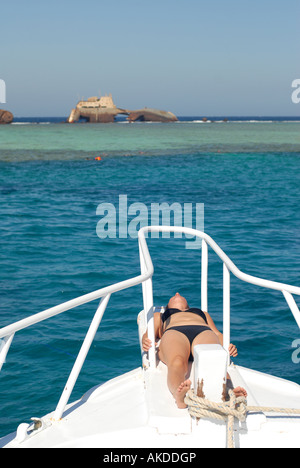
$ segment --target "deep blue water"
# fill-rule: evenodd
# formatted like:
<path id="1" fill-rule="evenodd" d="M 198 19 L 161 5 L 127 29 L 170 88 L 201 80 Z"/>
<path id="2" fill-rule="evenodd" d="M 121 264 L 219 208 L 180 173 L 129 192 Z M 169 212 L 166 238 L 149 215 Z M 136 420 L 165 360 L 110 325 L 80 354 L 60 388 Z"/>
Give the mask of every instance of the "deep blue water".
<path id="1" fill-rule="evenodd" d="M 98 205 L 105 202 L 113 204 L 118 212 L 119 194 L 127 195 L 128 207 L 136 202 L 143 203 L 150 210 L 152 203 L 204 203 L 205 232 L 213 238 L 242 271 L 257 276 L 300 286 L 300 216 L 299 203 L 300 181 L 300 151 L 277 151 L 275 147 L 261 152 L 239 152 L 175 151 L 129 156 L 110 154 L 97 161 L 93 158 L 72 159 L 68 148 L 68 160 L 63 159 L 63 145 L 58 158 L 52 159 L 16 161 L 13 156 L 14 148 L 5 148 L 6 155 L 12 153 L 11 160 L 0 162 L 0 266 L 0 317 L 2 326 L 70 299 L 139 274 L 137 239 L 99 238 L 96 232 L 97 224 L 101 218 L 96 212 Z M 42 416 L 55 408 L 81 344 L 97 306 L 94 302 L 44 322 L 17 334 L 0 375 L 0 436 L 14 430 L 20 422 L 28 421 L 32 416 Z M 235 363 L 300 383 L 300 365 L 292 362 L 292 342 L 299 338 L 299 330 L 282 294 L 244 284 L 232 276 L 232 339 L 240 353 Z M 141 285 L 112 296 L 106 312 L 71 399 L 75 400 L 91 387 L 141 365 L 136 318 L 142 307 Z M 186 239 L 148 239 L 154 265 L 154 290 L 155 304 L 164 305 L 169 297 L 178 291 L 186 297 L 191 305 L 199 307 L 201 251 L 185 249 Z M 210 251 L 209 276 L 209 311 L 218 327 L 222 328 L 222 264 Z M 47 154 L 47 148 L 43 147 L 31 153 Z"/>

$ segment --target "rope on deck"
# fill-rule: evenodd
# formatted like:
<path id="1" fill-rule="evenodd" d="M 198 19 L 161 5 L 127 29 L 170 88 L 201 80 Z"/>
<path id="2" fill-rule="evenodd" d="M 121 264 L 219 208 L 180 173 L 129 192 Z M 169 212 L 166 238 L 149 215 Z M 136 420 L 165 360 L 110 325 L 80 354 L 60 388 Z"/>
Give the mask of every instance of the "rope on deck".
<path id="1" fill-rule="evenodd" d="M 300 415 L 300 409 L 252 406 L 247 406 L 247 399 L 244 397 L 236 397 L 233 390 L 229 390 L 230 400 L 222 403 L 216 403 L 204 398 L 198 397 L 191 389 L 187 394 L 184 401 L 187 405 L 190 416 L 194 417 L 198 419 L 203 418 L 215 419 L 227 422 L 227 448 L 234 448 L 234 419 L 236 418 L 242 422 L 246 421 L 247 414 L 250 412 L 284 413 L 290 415 Z"/>

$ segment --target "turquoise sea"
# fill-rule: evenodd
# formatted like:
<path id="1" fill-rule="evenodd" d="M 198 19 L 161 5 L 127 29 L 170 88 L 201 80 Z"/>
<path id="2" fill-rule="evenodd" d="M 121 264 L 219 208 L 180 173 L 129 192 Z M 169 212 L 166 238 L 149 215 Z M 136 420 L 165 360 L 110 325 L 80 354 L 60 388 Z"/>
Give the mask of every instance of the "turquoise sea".
<path id="1" fill-rule="evenodd" d="M 103 125 L 61 123 L 59 119 L 40 119 L 38 124 L 31 119 L 20 119 L 14 125 L 0 127 L 0 327 L 86 293 L 139 274 L 138 246 L 135 238 L 98 238 L 96 230 L 100 218 L 96 208 L 103 203 L 113 203 L 118 213 L 119 195 L 126 195 L 128 207 L 137 202 L 150 209 L 152 203 L 204 204 L 204 228 L 242 271 L 264 278 L 300 286 L 300 119 L 236 118 L 226 123 L 216 117 L 214 123 L 204 123 L 196 117 L 170 124 L 120 123 Z M 97 305 L 97 301 L 68 312 L 16 334 L 0 376 L 0 437 L 14 430 L 18 424 L 54 411 Z M 232 276 L 232 341 L 239 349 L 238 364 L 300 383 L 300 365 L 292 357 L 299 330 L 282 294 L 245 284 Z M 102 322 L 70 401 L 80 398 L 89 388 L 141 365 L 136 319 L 142 307 L 141 285 L 112 296 Z M 199 306 L 201 250 L 186 249 L 186 239 L 150 239 L 149 245 L 154 264 L 154 296 L 156 305 L 163 305 L 178 290 L 193 306 Z M 209 296 L 208 309 L 218 327 L 222 330 L 222 265 L 211 250 L 209 256 Z"/>

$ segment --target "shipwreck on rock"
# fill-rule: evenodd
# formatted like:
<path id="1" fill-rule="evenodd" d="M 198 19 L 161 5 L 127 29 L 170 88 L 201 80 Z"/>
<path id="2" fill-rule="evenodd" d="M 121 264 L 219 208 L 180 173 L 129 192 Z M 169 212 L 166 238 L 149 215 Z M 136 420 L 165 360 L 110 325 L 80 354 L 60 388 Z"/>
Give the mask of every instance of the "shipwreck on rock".
<path id="1" fill-rule="evenodd" d="M 118 115 L 127 115 L 127 120 L 130 122 L 142 121 L 143 122 L 173 122 L 178 120 L 176 116 L 171 112 L 161 111 L 161 110 L 145 108 L 140 110 L 131 110 L 119 108 L 115 105 L 111 94 L 100 97 L 91 97 L 86 100 L 79 101 L 75 109 L 72 110 L 67 120 L 68 123 L 78 122 L 80 120 L 84 120 L 90 123 L 113 123 Z"/>

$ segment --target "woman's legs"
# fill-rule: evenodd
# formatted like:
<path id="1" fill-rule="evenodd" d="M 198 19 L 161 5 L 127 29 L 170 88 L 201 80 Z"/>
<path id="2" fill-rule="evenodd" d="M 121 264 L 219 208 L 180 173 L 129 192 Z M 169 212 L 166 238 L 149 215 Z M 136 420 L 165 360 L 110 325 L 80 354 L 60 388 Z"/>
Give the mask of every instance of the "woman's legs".
<path id="1" fill-rule="evenodd" d="M 184 399 L 185 395 L 189 389 L 191 384 L 189 380 L 185 381 L 188 368 L 188 362 L 190 354 L 190 343 L 187 337 L 183 334 L 174 330 L 169 330 L 162 337 L 159 349 L 159 359 L 166 364 L 168 368 L 168 378 L 167 382 L 170 391 L 174 397 L 178 407 L 181 408 L 185 408 Z"/>
<path id="2" fill-rule="evenodd" d="M 162 337 L 159 350 L 159 359 L 167 365 L 168 369 L 168 386 L 170 391 L 174 397 L 177 404 L 178 408 L 186 408 L 186 404 L 184 403 L 184 399 L 191 386 L 191 380 L 186 380 L 186 376 L 188 369 L 188 362 L 191 350 L 193 355 L 194 346 L 201 344 L 221 344 L 216 334 L 212 331 L 208 330 L 203 332 L 196 336 L 191 346 L 188 338 L 182 333 L 175 330 L 168 330 Z M 247 392 L 243 388 L 239 387 L 233 390 L 236 396 L 247 396 Z"/>
<path id="3" fill-rule="evenodd" d="M 196 336 L 195 340 L 194 338 L 191 348 L 192 352 L 193 355 L 194 348 L 196 345 L 203 344 L 220 344 L 220 342 L 217 336 L 213 331 L 209 330 L 205 331 L 204 331 Z"/>

